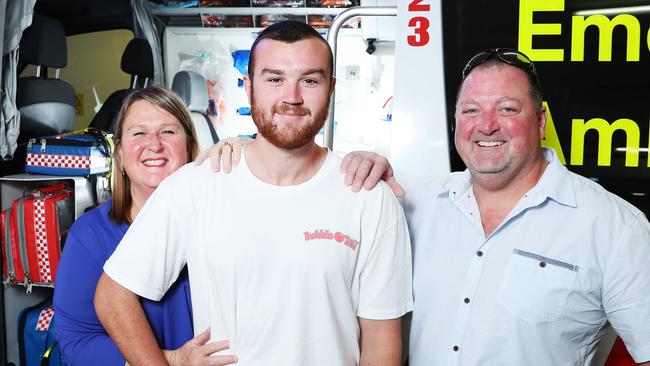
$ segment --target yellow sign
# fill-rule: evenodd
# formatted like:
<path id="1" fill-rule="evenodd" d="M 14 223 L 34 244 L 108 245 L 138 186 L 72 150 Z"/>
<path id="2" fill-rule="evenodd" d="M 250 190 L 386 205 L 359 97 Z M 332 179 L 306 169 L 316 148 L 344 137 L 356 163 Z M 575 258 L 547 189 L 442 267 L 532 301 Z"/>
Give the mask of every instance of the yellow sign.
<path id="1" fill-rule="evenodd" d="M 625 152 L 625 167 L 639 167 L 640 145 L 641 134 L 639 124 L 630 118 L 619 118 L 612 122 L 602 118 L 592 118 L 586 121 L 582 118 L 572 118 L 571 133 L 570 165 L 582 166 L 584 162 L 584 151 L 585 135 L 590 131 L 595 131 L 598 135 L 597 166 L 611 166 L 612 154 L 612 137 L 615 131 L 624 131 L 626 138 L 626 146 L 615 150 Z M 641 26 L 637 18 L 629 14 L 619 14 L 611 19 L 603 15 L 598 14 L 588 16 L 574 15 L 571 19 L 571 62 L 584 62 L 585 34 L 588 27 L 597 27 L 599 36 L 598 45 L 598 62 L 612 62 L 612 34 L 615 27 L 624 27 L 627 35 L 626 62 L 638 62 L 640 58 L 641 36 Z M 533 49 L 533 36 L 558 36 L 563 33 L 562 24 L 556 23 L 534 23 L 533 18 L 534 12 L 564 11 L 565 4 L 564 0 L 520 0 L 519 29 L 518 48 L 534 61 L 559 62 L 565 61 L 565 49 Z M 563 164 L 567 164 L 548 104 L 544 102 L 547 112 L 546 137 L 542 142 L 543 146 L 554 148 Z M 646 44 L 650 51 L 650 29 L 646 36 Z M 650 157 L 647 165 L 650 167 Z"/>
<path id="2" fill-rule="evenodd" d="M 586 30 L 590 27 L 597 27 L 599 36 L 598 49 L 598 61 L 607 62 L 612 61 L 612 34 L 615 27 L 624 27 L 627 35 L 626 61 L 631 62 L 636 62 L 640 61 L 641 33 L 641 26 L 638 19 L 634 16 L 629 14 L 620 14 L 610 19 L 604 15 L 596 14 L 587 17 L 579 15 L 572 16 L 571 33 L 571 53 L 570 60 L 574 62 L 584 61 L 585 38 Z M 519 12 L 519 29 L 518 48 L 535 61 L 565 61 L 564 49 L 533 49 L 532 40 L 534 36 L 560 36 L 563 32 L 561 23 L 534 23 L 532 15 L 536 12 L 564 11 L 564 0 L 521 0 Z M 646 33 L 646 46 L 650 51 L 650 29 Z"/>

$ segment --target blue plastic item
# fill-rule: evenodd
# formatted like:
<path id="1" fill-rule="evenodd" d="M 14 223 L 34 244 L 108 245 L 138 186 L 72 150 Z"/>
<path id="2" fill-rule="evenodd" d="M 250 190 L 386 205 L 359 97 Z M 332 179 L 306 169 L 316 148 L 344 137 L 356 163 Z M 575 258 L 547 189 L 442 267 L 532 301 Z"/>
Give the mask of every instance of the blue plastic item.
<path id="1" fill-rule="evenodd" d="M 237 109 L 237 113 L 240 115 L 250 115 L 251 113 L 251 108 L 249 107 L 241 107 Z"/>
<path id="2" fill-rule="evenodd" d="M 234 62 L 233 66 L 243 75 L 248 74 L 248 66 L 250 54 L 250 50 L 239 50 L 232 52 L 232 55 Z"/>

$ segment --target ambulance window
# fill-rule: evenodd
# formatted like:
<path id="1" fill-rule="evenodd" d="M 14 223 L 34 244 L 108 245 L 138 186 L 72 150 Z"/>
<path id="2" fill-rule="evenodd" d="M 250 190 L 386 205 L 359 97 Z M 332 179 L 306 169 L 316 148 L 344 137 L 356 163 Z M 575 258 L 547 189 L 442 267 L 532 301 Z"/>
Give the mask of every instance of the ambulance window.
<path id="1" fill-rule="evenodd" d="M 75 90 L 77 102 L 77 111 L 75 119 L 75 129 L 86 128 L 99 108 L 98 99 L 101 104 L 116 90 L 128 88 L 130 81 L 130 76 L 121 70 L 120 66 L 122 54 L 127 44 L 134 36 L 131 30 L 119 29 L 72 35 L 67 37 L 68 59 L 68 64 L 61 72 L 61 79 L 71 84 Z"/>
<path id="2" fill-rule="evenodd" d="M 473 55 L 482 50 L 497 47 L 522 48 L 535 62 L 540 75 L 545 101 L 548 105 L 557 139 L 546 143 L 562 153 L 570 170 L 594 180 L 644 211 L 646 215 L 650 214 L 650 162 L 648 156 L 650 111 L 647 106 L 650 99 L 650 82 L 647 76 L 650 65 L 650 49 L 647 39 L 650 29 L 650 12 L 625 11 L 626 4 L 650 6 L 650 1 L 614 2 L 607 0 L 559 0 L 548 6 L 543 2 L 531 0 L 507 0 L 496 2 L 482 2 L 483 6 L 477 6 L 474 0 L 442 1 L 447 106 L 450 131 L 453 123 L 455 97 L 463 65 Z M 452 155 L 452 169 L 458 170 L 465 168 L 455 152 Z M 556 34 L 544 34 L 539 30 L 546 23 Z"/>

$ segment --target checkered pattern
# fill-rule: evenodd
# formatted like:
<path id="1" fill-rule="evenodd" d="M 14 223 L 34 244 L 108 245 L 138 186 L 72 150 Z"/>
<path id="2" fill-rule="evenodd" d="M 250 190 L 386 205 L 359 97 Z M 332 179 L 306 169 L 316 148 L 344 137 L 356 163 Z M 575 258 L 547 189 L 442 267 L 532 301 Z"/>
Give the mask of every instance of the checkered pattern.
<path id="1" fill-rule="evenodd" d="M 48 331 L 52 319 L 54 314 L 54 311 L 53 306 L 51 306 L 44 308 L 40 313 L 37 322 L 36 327 L 36 331 Z"/>
<path id="2" fill-rule="evenodd" d="M 27 165 L 39 167 L 71 168 L 78 169 L 89 169 L 91 165 L 91 161 L 90 156 L 74 155 L 64 155 L 42 154 L 29 153 L 27 157 Z"/>
<path id="3" fill-rule="evenodd" d="M 52 279 L 48 249 L 47 235 L 46 231 L 45 212 L 44 206 L 45 200 L 34 199 L 34 225 L 35 239 L 37 258 L 37 262 L 41 279 L 41 281 L 51 283 Z"/>

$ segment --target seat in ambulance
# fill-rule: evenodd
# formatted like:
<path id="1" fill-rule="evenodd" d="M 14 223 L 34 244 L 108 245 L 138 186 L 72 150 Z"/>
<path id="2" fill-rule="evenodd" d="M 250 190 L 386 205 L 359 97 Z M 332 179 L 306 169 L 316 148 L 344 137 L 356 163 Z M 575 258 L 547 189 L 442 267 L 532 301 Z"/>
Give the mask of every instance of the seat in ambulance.
<path id="1" fill-rule="evenodd" d="M 108 97 L 90 123 L 90 127 L 109 132 L 113 132 L 116 117 L 125 98 L 131 90 L 139 88 L 145 87 L 153 77 L 154 72 L 153 59 L 153 55 L 148 41 L 143 39 L 133 38 L 127 45 L 123 53 L 121 61 L 121 69 L 131 76 L 131 82 L 129 88 L 115 91 Z"/>
<path id="2" fill-rule="evenodd" d="M 198 141 L 199 148 L 201 151 L 212 146 L 219 140 L 212 122 L 209 118 L 207 114 L 209 103 L 208 93 L 206 81 L 204 77 L 196 72 L 188 71 L 178 71 L 174 77 L 172 84 L 172 90 L 180 96 L 190 111 Z"/>
<path id="3" fill-rule="evenodd" d="M 31 137 L 57 134 L 74 130 L 75 108 L 75 91 L 71 85 L 59 79 L 59 70 L 67 65 L 67 47 L 63 25 L 57 20 L 44 16 L 34 15 L 31 26 L 25 30 L 20 42 L 19 61 L 21 65 L 36 65 L 36 76 L 18 77 L 16 87 L 16 103 L 21 115 L 19 142 L 24 142 Z M 54 78 L 49 75 L 49 68 L 55 68 Z"/>

